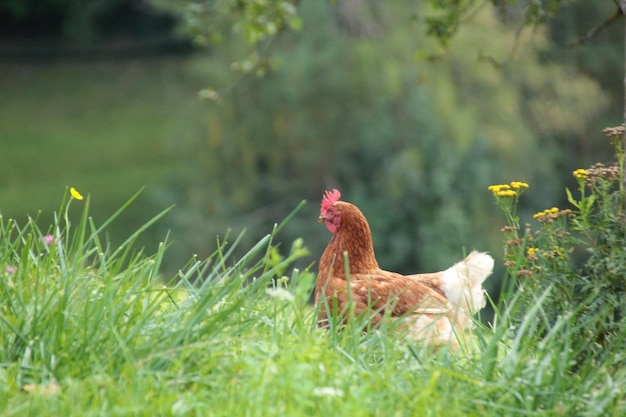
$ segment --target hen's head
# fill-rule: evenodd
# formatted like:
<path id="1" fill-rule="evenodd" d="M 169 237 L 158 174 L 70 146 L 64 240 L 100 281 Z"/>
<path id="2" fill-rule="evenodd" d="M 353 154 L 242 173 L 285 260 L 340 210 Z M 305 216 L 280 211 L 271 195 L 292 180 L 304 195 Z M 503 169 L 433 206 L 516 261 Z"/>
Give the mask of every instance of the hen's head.
<path id="1" fill-rule="evenodd" d="M 355 205 L 344 201 L 340 201 L 341 194 L 338 190 L 334 189 L 331 191 L 326 191 L 322 199 L 319 222 L 324 222 L 329 231 L 334 234 L 338 232 L 340 228 L 353 235 L 362 233 L 364 238 L 370 235 L 369 226 L 365 217 Z"/>
<path id="2" fill-rule="evenodd" d="M 326 226 L 331 233 L 336 233 L 341 223 L 341 210 L 336 204 L 341 196 L 341 194 L 336 188 L 331 191 L 326 191 L 322 199 L 319 222 L 325 222 Z"/>
<path id="3" fill-rule="evenodd" d="M 345 252 L 349 251 L 351 268 L 353 272 L 370 270 L 378 268 L 378 264 L 375 258 L 370 229 L 365 217 L 358 207 L 350 203 L 339 200 L 341 196 L 339 190 L 325 191 L 322 201 L 319 221 L 324 223 L 333 235 L 319 263 L 329 267 L 335 257 L 343 258 Z M 334 273 L 339 275 L 343 274 L 343 262 L 337 262 Z"/>

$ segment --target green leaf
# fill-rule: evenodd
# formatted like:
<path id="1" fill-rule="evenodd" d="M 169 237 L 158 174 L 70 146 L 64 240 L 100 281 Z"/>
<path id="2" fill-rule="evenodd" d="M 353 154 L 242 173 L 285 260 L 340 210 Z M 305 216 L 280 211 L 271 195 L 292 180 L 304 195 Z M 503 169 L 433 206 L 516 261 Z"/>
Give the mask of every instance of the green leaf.
<path id="1" fill-rule="evenodd" d="M 584 198 L 585 204 L 585 208 L 586 210 L 590 210 L 595 202 L 595 197 L 597 197 L 593 194 L 591 195 L 585 199 Z"/>
<path id="2" fill-rule="evenodd" d="M 572 194 L 570 190 L 567 188 L 566 187 L 566 192 L 568 201 L 575 207 L 580 209 L 580 203 L 576 200 L 574 199 Z"/>

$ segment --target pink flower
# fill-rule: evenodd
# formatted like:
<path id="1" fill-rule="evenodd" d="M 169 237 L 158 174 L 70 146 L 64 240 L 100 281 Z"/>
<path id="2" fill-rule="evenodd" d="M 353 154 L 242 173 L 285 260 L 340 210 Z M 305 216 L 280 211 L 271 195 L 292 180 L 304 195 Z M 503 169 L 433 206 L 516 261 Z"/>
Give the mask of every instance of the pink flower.
<path id="1" fill-rule="evenodd" d="M 7 265 L 6 268 L 6 273 L 10 274 L 14 273 L 17 269 L 18 268 L 10 265 Z"/>
<path id="2" fill-rule="evenodd" d="M 53 235 L 49 234 L 44 236 L 43 237 L 44 243 L 49 246 L 55 242 L 55 239 Z"/>

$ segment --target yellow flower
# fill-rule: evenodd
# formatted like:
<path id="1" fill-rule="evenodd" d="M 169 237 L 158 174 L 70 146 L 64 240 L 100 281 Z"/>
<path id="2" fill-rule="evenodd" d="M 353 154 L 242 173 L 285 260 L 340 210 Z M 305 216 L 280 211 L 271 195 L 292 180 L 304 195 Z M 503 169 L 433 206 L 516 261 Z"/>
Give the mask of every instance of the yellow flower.
<path id="1" fill-rule="evenodd" d="M 532 256 L 539 252 L 539 248 L 530 247 L 529 249 L 528 247 L 527 254 L 528 256 Z"/>
<path id="2" fill-rule="evenodd" d="M 511 186 L 507 184 L 498 184 L 496 185 L 492 185 L 488 187 L 488 190 L 493 192 L 494 195 L 498 196 L 498 194 L 504 191 L 509 190 L 510 190 Z"/>
<path id="3" fill-rule="evenodd" d="M 528 184 L 524 182 L 514 181 L 515 182 L 511 182 L 511 186 L 513 189 L 528 188 L 529 186 Z"/>
<path id="4" fill-rule="evenodd" d="M 70 193 L 72 198 L 78 200 L 83 200 L 84 197 L 73 187 L 70 188 Z"/>
<path id="5" fill-rule="evenodd" d="M 524 189 L 529 187 L 527 183 L 516 181 L 514 181 L 509 184 L 502 184 L 492 185 L 488 187 L 488 190 L 493 192 L 494 195 L 498 197 L 512 197 L 517 196 L 518 192 L 513 190 L 520 190 L 520 194 L 523 188 Z"/>
<path id="6" fill-rule="evenodd" d="M 578 179 L 584 179 L 588 177 L 588 173 L 587 170 L 583 169 L 578 169 L 574 171 L 573 172 L 573 176 Z"/>
<path id="7" fill-rule="evenodd" d="M 517 195 L 517 194 L 515 191 L 507 189 L 508 190 L 501 190 L 495 193 L 496 196 L 499 197 L 513 197 Z"/>
<path id="8" fill-rule="evenodd" d="M 551 214 L 554 214 L 559 213 L 560 209 L 556 207 L 552 207 L 552 208 L 539 212 L 533 215 L 533 218 L 536 219 L 541 218 L 539 217 L 547 216 Z"/>

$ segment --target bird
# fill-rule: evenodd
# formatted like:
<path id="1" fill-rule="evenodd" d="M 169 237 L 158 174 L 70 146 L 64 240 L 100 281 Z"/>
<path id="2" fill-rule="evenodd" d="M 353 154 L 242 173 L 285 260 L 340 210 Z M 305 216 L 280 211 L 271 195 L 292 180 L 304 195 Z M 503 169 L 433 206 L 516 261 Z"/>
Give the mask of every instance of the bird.
<path id="1" fill-rule="evenodd" d="M 319 261 L 314 297 L 314 301 L 318 311 L 318 327 L 329 327 L 331 315 L 335 314 L 345 324 L 348 314 L 367 316 L 368 322 L 367 327 L 371 329 L 380 325 L 387 316 L 393 320 L 402 320 L 402 324 L 410 337 L 428 346 L 448 345 L 454 350 L 459 350 L 461 334 L 473 328 L 472 315 L 486 306 L 486 293 L 481 284 L 493 273 L 494 260 L 488 253 L 473 251 L 464 258 L 447 269 L 439 272 L 405 275 L 381 269 L 375 256 L 370 228 L 366 218 L 357 206 L 341 200 L 341 193 L 336 189 L 324 192 L 318 221 L 325 224 L 332 236 Z"/>

